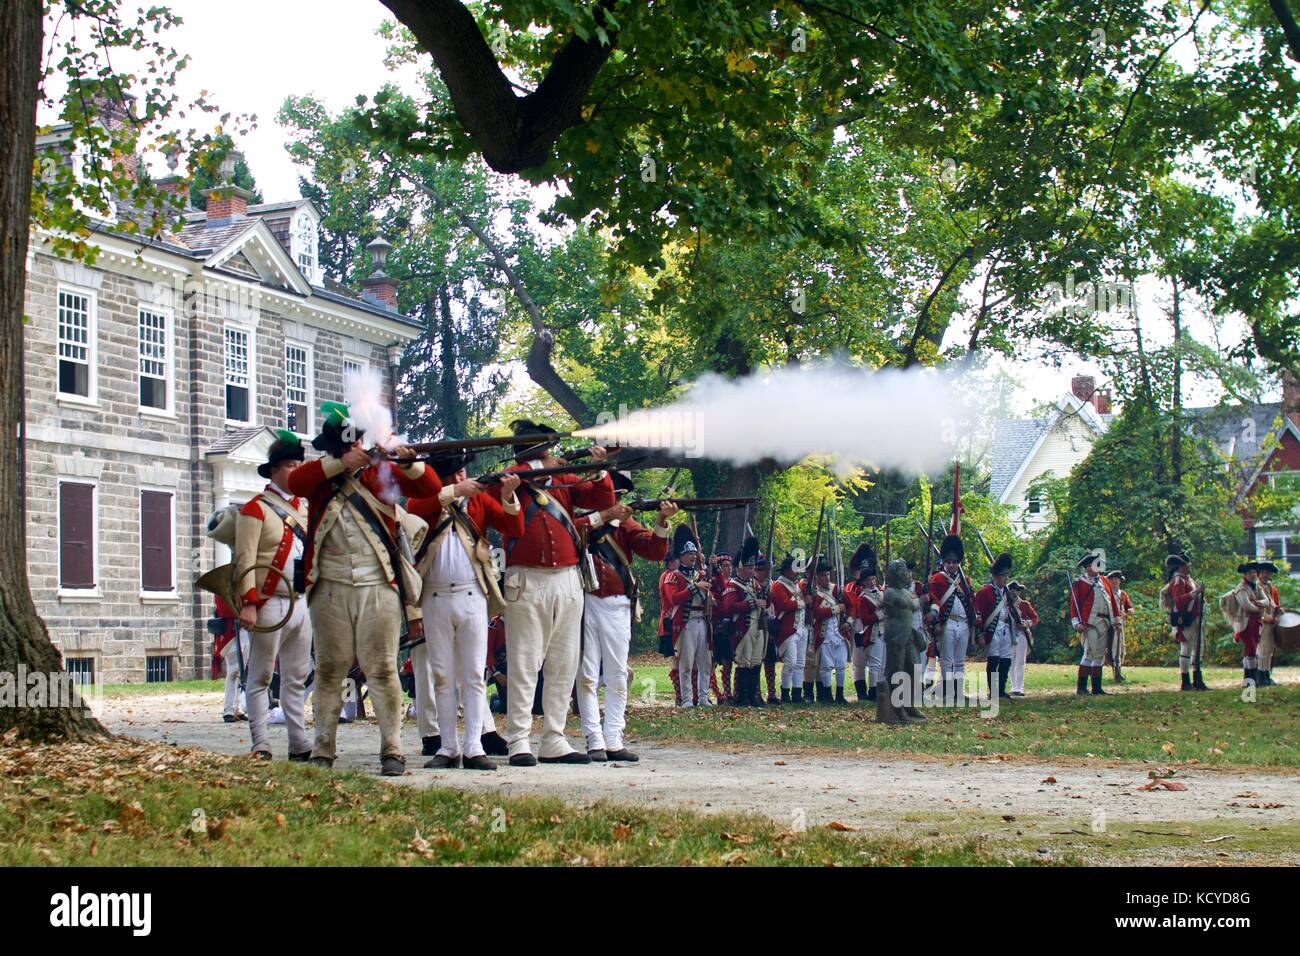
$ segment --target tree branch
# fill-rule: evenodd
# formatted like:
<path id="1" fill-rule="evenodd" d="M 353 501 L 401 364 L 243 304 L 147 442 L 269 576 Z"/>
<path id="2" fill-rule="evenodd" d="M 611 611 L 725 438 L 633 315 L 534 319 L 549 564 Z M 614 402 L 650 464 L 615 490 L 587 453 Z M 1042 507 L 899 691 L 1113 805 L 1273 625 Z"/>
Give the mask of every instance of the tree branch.
<path id="1" fill-rule="evenodd" d="M 605 15 L 605 2 L 595 7 L 595 20 L 609 33 L 609 45 L 574 36 L 556 53 L 536 90 L 522 97 L 516 96 L 513 85 L 500 67 L 472 14 L 459 0 L 382 0 L 385 6 L 412 32 L 421 46 L 429 51 L 448 89 L 459 121 L 479 148 L 486 163 L 497 172 L 511 174 L 544 164 L 560 135 L 579 121 L 582 103 L 596 77 L 614 49 L 615 35 Z"/>

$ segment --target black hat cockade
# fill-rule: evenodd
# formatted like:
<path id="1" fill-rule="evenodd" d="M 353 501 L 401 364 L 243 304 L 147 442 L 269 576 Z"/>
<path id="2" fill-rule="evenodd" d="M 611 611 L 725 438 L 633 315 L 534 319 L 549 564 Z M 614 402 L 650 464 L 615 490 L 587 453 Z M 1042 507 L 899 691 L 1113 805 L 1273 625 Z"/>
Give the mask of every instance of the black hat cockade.
<path id="1" fill-rule="evenodd" d="M 964 562 L 964 545 L 959 535 L 950 534 L 945 536 L 940 545 L 940 560 L 944 562 L 953 561 L 959 563 Z"/>
<path id="2" fill-rule="evenodd" d="M 1002 552 L 996 556 L 991 566 L 991 574 L 995 577 L 1005 574 L 1010 574 L 1013 569 L 1013 558 L 1010 552 Z"/>
<path id="3" fill-rule="evenodd" d="M 879 571 L 877 555 L 871 544 L 863 541 L 855 550 L 850 558 L 848 568 L 849 572 L 861 578 L 877 576 Z"/>
<path id="4" fill-rule="evenodd" d="M 677 525 L 674 531 L 672 552 L 673 556 L 679 558 L 688 553 L 698 554 L 700 550 L 699 542 L 688 524 L 682 523 Z"/>
<path id="5" fill-rule="evenodd" d="M 300 439 L 295 433 L 280 428 L 276 433 L 278 437 L 270 446 L 266 462 L 258 466 L 257 471 L 262 478 L 269 479 L 276 466 L 284 461 L 295 460 L 300 462 L 305 460 L 305 450 Z"/>

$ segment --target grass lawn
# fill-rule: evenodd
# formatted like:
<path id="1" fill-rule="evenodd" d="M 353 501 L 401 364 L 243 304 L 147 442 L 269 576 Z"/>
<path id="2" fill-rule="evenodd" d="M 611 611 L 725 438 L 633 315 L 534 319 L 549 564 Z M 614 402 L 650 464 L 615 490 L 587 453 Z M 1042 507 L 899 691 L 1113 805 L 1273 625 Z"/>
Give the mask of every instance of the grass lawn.
<path id="1" fill-rule="evenodd" d="M 0 740 L 0 865 L 486 865 L 987 865 L 1078 862 L 1076 855 L 1062 848 L 1045 855 L 1035 847 L 1001 844 L 973 829 L 964 834 L 867 836 L 826 827 L 795 834 L 764 818 L 735 815 L 706 816 L 686 811 L 598 803 L 575 807 L 557 799 L 505 798 L 495 794 L 390 785 L 358 772 L 335 773 L 279 761 L 270 764 L 125 739 L 102 743 L 35 747 L 18 741 L 12 732 Z"/>
<path id="2" fill-rule="evenodd" d="M 654 667 L 637 667 L 627 729 L 633 738 L 686 741 L 703 744 L 749 744 L 932 754 L 1090 757 L 1193 765 L 1282 769 L 1300 767 L 1300 684 L 1261 689 L 1254 704 L 1243 702 L 1240 690 L 1216 690 L 1195 694 L 1161 690 L 1083 698 L 1068 694 L 1036 694 L 1060 679 L 1045 666 L 1032 670 L 1026 684 L 1030 697 L 1003 702 L 998 718 L 984 719 L 977 709 L 926 709 L 927 723 L 893 728 L 874 723 L 874 706 L 733 708 L 717 707 L 702 711 L 682 711 L 668 707 L 637 706 L 645 680 L 658 681 Z M 1168 672 L 1146 678 L 1135 668 L 1129 688 L 1141 687 L 1144 678 L 1152 688 L 1169 686 Z"/>

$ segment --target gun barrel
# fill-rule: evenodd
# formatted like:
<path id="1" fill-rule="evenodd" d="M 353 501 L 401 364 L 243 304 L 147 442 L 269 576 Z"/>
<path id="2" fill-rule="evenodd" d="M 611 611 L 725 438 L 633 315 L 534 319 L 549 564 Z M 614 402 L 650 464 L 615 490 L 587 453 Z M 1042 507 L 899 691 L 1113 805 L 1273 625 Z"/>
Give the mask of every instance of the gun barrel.
<path id="1" fill-rule="evenodd" d="M 546 433 L 502 436 L 491 436 L 463 439 L 450 439 L 432 442 L 410 444 L 406 446 L 417 455 L 437 455 L 445 452 L 519 445 L 549 445 L 571 437 L 571 433 Z"/>

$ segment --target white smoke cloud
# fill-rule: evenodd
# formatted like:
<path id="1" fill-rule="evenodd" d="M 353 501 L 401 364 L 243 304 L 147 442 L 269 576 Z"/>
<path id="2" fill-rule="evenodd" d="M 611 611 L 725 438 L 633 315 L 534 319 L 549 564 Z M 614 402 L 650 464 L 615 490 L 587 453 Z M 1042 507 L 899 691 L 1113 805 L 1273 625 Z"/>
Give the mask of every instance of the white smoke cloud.
<path id="1" fill-rule="evenodd" d="M 663 448 L 743 466 L 767 458 L 791 462 L 812 455 L 824 456 L 843 474 L 859 467 L 894 469 L 911 474 L 939 471 L 952 459 L 958 436 L 968 427 L 969 417 L 961 392 L 961 378 L 957 373 L 926 368 L 869 370 L 836 360 L 809 366 L 781 366 L 737 380 L 710 374 L 699 379 L 681 400 L 660 408 L 602 416 L 597 425 L 576 434 L 613 444 Z"/>
<path id="2" fill-rule="evenodd" d="M 383 378 L 376 369 L 366 368 L 359 371 L 351 371 L 345 374 L 344 389 L 345 399 L 353 424 L 364 432 L 363 439 L 366 445 L 375 445 L 390 451 L 403 441 L 395 431 L 392 413 L 385 402 Z"/>

